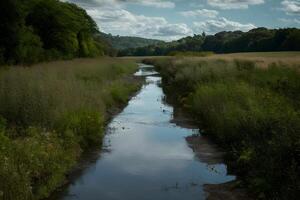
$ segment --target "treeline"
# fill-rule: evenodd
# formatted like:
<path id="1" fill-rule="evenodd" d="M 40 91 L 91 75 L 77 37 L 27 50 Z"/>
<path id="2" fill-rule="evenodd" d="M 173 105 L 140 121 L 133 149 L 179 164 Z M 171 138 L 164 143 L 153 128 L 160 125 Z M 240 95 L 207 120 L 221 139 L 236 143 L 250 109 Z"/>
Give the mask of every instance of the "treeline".
<path id="1" fill-rule="evenodd" d="M 256 28 L 247 32 L 238 31 L 230 32 L 221 32 L 214 35 L 207 35 L 204 33 L 201 35 L 196 35 L 184 38 L 179 40 L 166 43 L 161 43 L 157 45 L 152 45 L 145 47 L 127 49 L 119 52 L 119 56 L 151 56 L 170 55 L 174 52 L 182 51 L 183 52 L 198 52 L 203 51 L 219 53 L 251 52 L 285 51 L 300 51 L 300 29 L 293 28 L 279 29 Z"/>
<path id="2" fill-rule="evenodd" d="M 38 62 L 59 59 L 68 59 L 76 57 L 90 57 L 99 55 L 110 54 L 111 50 L 110 45 L 101 38 L 93 36 L 99 32 L 96 24 L 90 16 L 82 9 L 74 4 L 62 2 L 58 0 L 6 0 L 0 2 L 0 6 L 1 10 L 0 15 L 0 64 L 30 64 Z"/>
<path id="3" fill-rule="evenodd" d="M 151 45 L 157 45 L 165 42 L 159 40 L 142 38 L 138 37 L 124 36 L 114 36 L 110 34 L 100 33 L 100 36 L 105 39 L 109 43 L 113 46 L 114 49 L 121 50 L 132 48 L 136 48 L 143 47 Z"/>

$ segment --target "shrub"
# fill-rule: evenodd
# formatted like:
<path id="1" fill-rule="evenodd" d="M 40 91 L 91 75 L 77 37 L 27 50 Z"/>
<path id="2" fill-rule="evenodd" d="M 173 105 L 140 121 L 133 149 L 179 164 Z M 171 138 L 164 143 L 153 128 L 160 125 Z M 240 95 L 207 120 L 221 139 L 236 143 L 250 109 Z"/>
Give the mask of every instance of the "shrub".
<path id="1" fill-rule="evenodd" d="M 47 197 L 55 188 L 63 182 L 65 174 L 75 163 L 79 155 L 75 149 L 65 149 L 62 140 L 57 137 L 54 133 L 46 132 L 36 128 L 30 128 L 26 130 L 28 137 L 15 140 L 12 140 L 0 133 L 0 147 L 1 145 L 0 157 L 4 162 L 0 162 L 0 190 L 2 191 L 3 199 L 38 199 Z"/>
<path id="2" fill-rule="evenodd" d="M 33 33 L 32 29 L 28 28 L 22 28 L 19 34 L 20 39 L 16 48 L 16 58 L 15 58 L 17 63 L 28 64 L 32 64 L 37 62 L 41 60 L 43 55 L 42 43 L 39 37 Z"/>
<path id="3" fill-rule="evenodd" d="M 89 147 L 101 144 L 101 141 L 103 137 L 104 120 L 103 116 L 99 113 L 98 112 L 86 111 L 80 111 L 78 112 L 77 112 L 66 114 L 65 118 L 62 122 L 62 126 L 59 130 L 63 133 L 63 138 L 65 138 L 65 134 L 70 134 L 69 130 L 73 133 L 80 145 L 83 149 L 87 149 Z"/>

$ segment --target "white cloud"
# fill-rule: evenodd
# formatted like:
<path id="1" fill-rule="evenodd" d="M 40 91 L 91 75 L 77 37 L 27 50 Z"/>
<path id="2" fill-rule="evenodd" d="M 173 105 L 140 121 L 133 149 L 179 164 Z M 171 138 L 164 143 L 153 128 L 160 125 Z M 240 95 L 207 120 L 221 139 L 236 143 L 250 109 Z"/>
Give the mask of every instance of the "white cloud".
<path id="1" fill-rule="evenodd" d="M 166 24 L 163 26 L 161 26 L 157 29 L 159 30 L 153 35 L 160 36 L 169 36 L 173 38 L 171 39 L 178 39 L 179 34 L 180 35 L 183 36 L 192 35 L 193 33 L 193 31 L 185 24 L 181 23 L 179 24 Z"/>
<path id="2" fill-rule="evenodd" d="M 201 9 L 197 9 L 199 10 L 186 11 L 180 12 L 181 15 L 185 17 L 201 17 L 210 18 L 214 18 L 218 16 L 219 12 L 215 10 Z"/>
<path id="3" fill-rule="evenodd" d="M 170 1 L 154 0 L 128 0 L 125 2 L 132 3 L 130 2 L 135 3 L 146 6 L 151 6 L 159 8 L 173 8 L 175 7 L 175 3 L 174 3 Z"/>
<path id="4" fill-rule="evenodd" d="M 149 17 L 142 15 L 136 15 L 124 9 L 109 8 L 103 9 L 91 8 L 87 10 L 88 14 L 92 16 L 96 21 L 99 25 L 101 30 L 108 33 L 123 35 L 137 36 L 141 37 L 154 38 L 166 40 L 172 40 L 176 39 L 193 34 L 193 32 L 187 25 L 182 23 L 174 24 L 168 22 L 165 18 L 161 17 Z"/>
<path id="5" fill-rule="evenodd" d="M 207 0 L 207 3 L 211 6 L 216 7 L 220 9 L 246 9 L 250 6 L 248 5 L 254 5 L 263 4 L 264 2 L 264 0 Z"/>
<path id="6" fill-rule="evenodd" d="M 180 23 L 170 23 L 163 17 L 150 17 L 142 15 L 137 15 L 130 12 L 126 9 L 126 4 L 137 4 L 143 6 L 149 6 L 159 8 L 171 8 L 175 7 L 175 3 L 171 1 L 167 0 L 63 0 L 75 3 L 83 7 L 88 13 L 97 23 L 99 27 L 102 32 L 110 33 L 114 35 L 134 36 L 159 39 L 166 40 L 172 40 L 187 36 L 193 34 L 193 32 L 186 24 Z"/>
<path id="7" fill-rule="evenodd" d="M 283 10 L 287 13 L 285 14 L 292 15 L 300 15 L 300 1 L 296 0 L 285 0 L 280 3 L 283 5 Z"/>
<path id="8" fill-rule="evenodd" d="M 199 33 L 204 31 L 205 32 L 209 34 L 214 34 L 221 31 L 233 31 L 237 30 L 246 31 L 256 28 L 256 26 L 255 25 L 250 23 L 246 24 L 238 23 L 240 22 L 231 21 L 223 17 L 221 18 L 208 20 L 204 22 L 195 22 L 193 23 L 196 31 L 197 32 Z"/>
<path id="9" fill-rule="evenodd" d="M 136 4 L 144 6 L 149 6 L 159 8 L 173 8 L 175 7 L 175 3 L 171 1 L 165 0 L 61 0 L 63 1 L 67 1 L 79 4 L 84 6 L 89 5 L 106 6 L 110 6 L 119 7 L 125 4 Z"/>
<path id="10" fill-rule="evenodd" d="M 156 0 L 80 0 L 66 0 L 71 2 L 76 3 L 86 9 L 88 13 L 97 23 L 102 32 L 110 33 L 114 35 L 131 36 L 160 39 L 168 41 L 177 39 L 198 33 L 204 31 L 211 34 L 221 31 L 227 31 L 238 30 L 247 31 L 256 27 L 252 23 L 244 24 L 235 21 L 231 21 L 225 18 L 218 17 L 219 12 L 215 10 L 203 9 L 199 9 L 182 12 L 179 14 L 189 17 L 196 17 L 200 22 L 194 22 L 191 27 L 184 23 L 170 23 L 165 17 L 153 17 L 135 14 L 126 9 L 126 5 L 129 3 L 139 4 L 139 5 L 163 8 L 173 6 L 165 2 L 171 2 L 171 0 L 162 1 Z M 250 5 L 250 0 L 241 0 L 237 2 L 244 2 L 243 5 Z M 226 2 L 231 2 L 231 5 L 238 0 L 227 0 Z M 256 2 L 263 2 L 263 0 L 256 0 Z M 220 0 L 211 0 L 215 2 Z M 225 0 L 221 1 L 225 2 Z"/>

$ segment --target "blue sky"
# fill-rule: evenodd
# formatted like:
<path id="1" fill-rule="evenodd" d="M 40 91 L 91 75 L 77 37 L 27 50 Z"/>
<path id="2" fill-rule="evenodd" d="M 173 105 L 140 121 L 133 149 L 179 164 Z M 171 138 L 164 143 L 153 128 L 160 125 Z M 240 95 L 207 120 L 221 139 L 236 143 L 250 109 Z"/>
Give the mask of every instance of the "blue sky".
<path id="1" fill-rule="evenodd" d="M 216 32 L 238 30 L 247 31 L 256 27 L 278 28 L 291 27 L 300 27 L 300 0 L 63 0 L 77 4 L 87 10 L 97 23 L 101 31 L 115 35 L 132 36 L 160 39 L 169 41 L 190 35 L 203 33 L 212 34 Z"/>

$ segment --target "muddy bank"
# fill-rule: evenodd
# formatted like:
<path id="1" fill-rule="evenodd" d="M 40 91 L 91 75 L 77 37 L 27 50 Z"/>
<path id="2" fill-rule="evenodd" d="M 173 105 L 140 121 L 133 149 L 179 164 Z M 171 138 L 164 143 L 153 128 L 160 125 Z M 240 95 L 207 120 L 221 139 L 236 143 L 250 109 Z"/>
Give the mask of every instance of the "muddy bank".
<path id="1" fill-rule="evenodd" d="M 208 164 L 208 165 L 212 165 L 224 162 L 224 157 L 225 153 L 216 145 L 212 143 L 209 138 L 199 135 L 193 135 L 185 138 L 186 140 L 198 159 Z M 226 183 L 218 184 L 205 184 L 203 187 L 205 192 L 207 196 L 207 200 L 225 200 L 223 199 L 230 200 L 252 200 L 247 193 L 246 189 L 240 187 L 237 180 L 231 181 Z"/>
<path id="2" fill-rule="evenodd" d="M 210 141 L 207 137 L 199 135 L 194 135 L 192 136 L 186 137 L 186 141 L 187 141 L 189 145 L 192 149 L 195 154 L 201 161 L 206 163 L 209 165 L 217 164 L 222 163 L 224 162 L 223 155 L 224 157 L 224 152 L 223 152 L 214 144 Z"/>
<path id="3" fill-rule="evenodd" d="M 226 153 L 214 143 L 206 136 L 201 135 L 201 131 L 197 134 L 192 135 L 185 138 L 189 146 L 193 151 L 196 157 L 202 162 L 207 163 L 208 166 L 211 166 L 211 170 L 214 170 L 213 165 L 220 164 L 225 162 L 224 157 Z M 245 188 L 241 188 L 238 180 L 234 180 L 226 183 L 216 184 L 204 184 L 203 188 L 206 194 L 206 200 L 252 200 L 247 192 Z M 197 129 L 199 125 L 198 126 L 194 119 L 181 108 L 170 98 L 166 101 L 171 104 L 175 105 L 174 109 L 173 118 L 170 122 L 182 127 L 189 128 Z"/>
<path id="4" fill-rule="evenodd" d="M 207 200 L 252 200 L 254 199 L 250 198 L 245 189 L 239 187 L 237 182 L 235 181 L 231 181 L 233 182 L 223 183 L 225 184 L 208 185 L 204 185 L 204 190 L 207 194 Z"/>
<path id="5" fill-rule="evenodd" d="M 213 165 L 223 163 L 225 162 L 224 157 L 226 153 L 214 143 L 206 136 L 201 135 L 201 131 L 197 134 L 192 135 L 185 138 L 185 139 L 189 146 L 193 151 L 196 157 L 202 162 L 207 163 L 208 166 L 212 166 L 210 170 L 214 170 Z M 252 200 L 249 196 L 244 188 L 240 188 L 237 180 L 236 180 L 225 183 L 217 184 L 204 184 L 203 187 L 204 191 L 206 194 L 206 200 Z M 173 117 L 170 122 L 182 127 L 188 128 L 197 129 L 199 125 L 195 121 L 192 117 L 176 104 L 172 98 L 168 98 L 168 100 L 164 100 L 169 103 L 168 104 L 176 106 L 174 108 Z"/>

